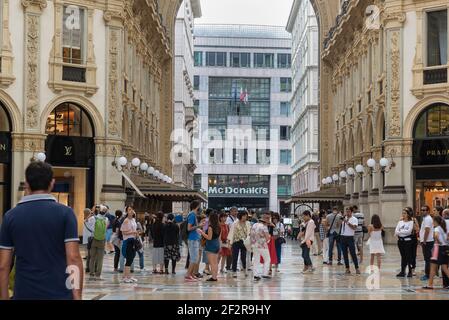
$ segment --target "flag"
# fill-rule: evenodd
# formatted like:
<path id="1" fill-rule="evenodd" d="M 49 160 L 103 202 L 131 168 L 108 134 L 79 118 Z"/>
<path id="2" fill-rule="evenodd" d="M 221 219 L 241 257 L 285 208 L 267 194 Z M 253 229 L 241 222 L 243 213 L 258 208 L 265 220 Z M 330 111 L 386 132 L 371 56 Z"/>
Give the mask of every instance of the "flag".
<path id="1" fill-rule="evenodd" d="M 247 91 L 247 90 L 246 88 L 244 92 L 242 87 L 241 89 L 240 100 L 240 101 L 244 103 L 245 104 L 249 103 L 248 102 L 249 97 Z"/>

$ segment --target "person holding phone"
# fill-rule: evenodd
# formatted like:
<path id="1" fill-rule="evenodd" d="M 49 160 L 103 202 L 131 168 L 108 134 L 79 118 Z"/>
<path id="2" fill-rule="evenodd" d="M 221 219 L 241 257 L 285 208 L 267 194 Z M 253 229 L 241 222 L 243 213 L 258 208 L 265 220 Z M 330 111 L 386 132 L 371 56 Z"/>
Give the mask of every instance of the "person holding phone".
<path id="1" fill-rule="evenodd" d="M 346 274 L 351 274 L 350 270 L 348 250 L 350 254 L 356 270 L 356 274 L 361 274 L 359 267 L 356 251 L 355 241 L 354 238 L 355 232 L 358 226 L 358 219 L 353 216 L 353 209 L 349 206 L 345 211 L 345 215 L 342 219 L 341 231 L 340 236 L 341 246 L 343 254 L 346 270 Z"/>
<path id="2" fill-rule="evenodd" d="M 303 212 L 303 217 L 304 221 L 300 229 L 301 229 L 297 240 L 301 241 L 302 257 L 304 261 L 304 265 L 303 274 L 309 273 L 313 273 L 314 270 L 312 261 L 310 257 L 310 251 L 312 247 L 315 235 L 315 231 L 316 225 L 312 218 L 312 215 L 310 211 L 307 210 Z"/>
<path id="3" fill-rule="evenodd" d="M 186 281 L 191 282 L 197 281 L 199 279 L 194 274 L 196 269 L 198 270 L 199 259 L 200 243 L 201 236 L 198 229 L 200 229 L 204 226 L 198 224 L 197 217 L 200 211 L 201 204 L 198 200 L 194 200 L 190 205 L 191 212 L 189 214 L 187 218 L 188 245 L 190 261 L 188 269 L 185 278 Z"/>

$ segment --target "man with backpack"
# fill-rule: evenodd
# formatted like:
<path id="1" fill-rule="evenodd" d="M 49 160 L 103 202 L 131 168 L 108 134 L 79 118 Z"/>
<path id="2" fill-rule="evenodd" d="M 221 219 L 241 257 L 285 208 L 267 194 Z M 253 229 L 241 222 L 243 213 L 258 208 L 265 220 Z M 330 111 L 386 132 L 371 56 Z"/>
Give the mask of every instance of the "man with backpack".
<path id="1" fill-rule="evenodd" d="M 95 221 L 93 233 L 93 237 L 90 248 L 90 261 L 89 265 L 90 275 L 90 280 L 94 280 L 101 281 L 101 275 L 105 250 L 106 236 L 107 229 L 109 224 L 109 220 L 105 216 L 108 209 L 104 206 L 100 206 L 100 213 L 95 217 Z"/>

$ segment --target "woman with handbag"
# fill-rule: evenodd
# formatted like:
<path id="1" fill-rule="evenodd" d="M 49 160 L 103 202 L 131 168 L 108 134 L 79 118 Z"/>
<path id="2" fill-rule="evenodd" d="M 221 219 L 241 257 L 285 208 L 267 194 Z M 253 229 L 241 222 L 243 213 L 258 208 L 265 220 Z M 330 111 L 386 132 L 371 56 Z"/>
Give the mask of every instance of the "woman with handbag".
<path id="1" fill-rule="evenodd" d="M 304 262 L 304 268 L 302 272 L 304 274 L 309 273 L 313 273 L 314 270 L 312 261 L 310 257 L 310 251 L 312 247 L 315 234 L 314 233 L 316 227 L 314 222 L 310 211 L 307 210 L 303 212 L 303 217 L 304 221 L 301 226 L 301 230 L 298 236 L 298 240 L 301 241 L 302 255 Z"/>
<path id="2" fill-rule="evenodd" d="M 432 253 L 431 262 L 431 266 L 430 273 L 427 286 L 422 288 L 425 289 L 433 290 L 433 280 L 436 274 L 439 267 L 441 267 L 442 272 L 449 277 L 448 261 L 447 250 L 449 244 L 448 239 L 448 232 L 445 220 L 439 215 L 433 216 L 434 234 L 434 238 L 435 242 Z"/>
<path id="3" fill-rule="evenodd" d="M 233 277 L 237 279 L 237 267 L 239 255 L 240 255 L 242 266 L 246 276 L 247 276 L 246 269 L 246 259 L 247 249 L 244 242 L 247 242 L 250 234 L 250 224 L 247 220 L 248 215 L 247 212 L 239 212 L 237 218 L 239 219 L 231 225 L 230 230 L 228 237 L 228 243 L 231 247 L 232 253 L 232 267 Z"/>
<path id="4" fill-rule="evenodd" d="M 137 230 L 137 224 L 134 218 L 135 212 L 131 206 L 125 207 L 126 217 L 121 225 L 120 230 L 123 236 L 122 249 L 121 251 L 126 260 L 124 270 L 123 282 L 130 283 L 137 282 L 137 279 L 131 277 L 131 266 L 133 262 L 136 255 L 135 245 L 136 239 L 139 236 Z"/>
<path id="5" fill-rule="evenodd" d="M 229 227 L 226 223 L 227 216 L 226 213 L 222 212 L 219 217 L 220 223 L 221 232 L 220 235 L 220 244 L 219 261 L 219 265 L 221 265 L 220 269 L 220 273 L 225 273 L 225 269 L 226 261 L 227 257 L 232 255 L 232 253 L 228 245 L 227 240 L 229 233 Z"/>
<path id="6" fill-rule="evenodd" d="M 273 213 L 272 217 L 273 225 L 274 223 L 273 233 L 273 237 L 275 246 L 276 256 L 276 262 L 278 263 L 272 263 L 275 267 L 275 272 L 278 272 L 278 267 L 281 262 L 282 248 L 282 244 L 286 243 L 285 242 L 284 233 L 284 226 L 280 221 L 280 215 L 277 213 Z"/>

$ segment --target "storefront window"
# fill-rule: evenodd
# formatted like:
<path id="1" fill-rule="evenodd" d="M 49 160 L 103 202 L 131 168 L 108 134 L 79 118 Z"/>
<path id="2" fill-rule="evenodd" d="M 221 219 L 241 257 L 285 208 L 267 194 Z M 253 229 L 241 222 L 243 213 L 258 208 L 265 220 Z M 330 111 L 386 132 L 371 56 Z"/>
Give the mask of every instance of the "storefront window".
<path id="1" fill-rule="evenodd" d="M 0 131 L 6 132 L 10 132 L 11 131 L 10 129 L 9 118 L 7 114 L 5 109 L 1 106 L 0 107 Z"/>
<path id="2" fill-rule="evenodd" d="M 47 119 L 46 133 L 50 135 L 72 136 L 93 137 L 93 132 L 91 122 L 88 116 L 81 108 L 74 104 L 70 103 L 63 103 L 54 109 Z"/>
<path id="3" fill-rule="evenodd" d="M 423 113 L 421 115 L 416 123 L 414 133 L 414 138 L 419 139 L 435 137 L 449 136 L 449 106 L 442 104 L 440 105 L 434 105 L 430 107 Z"/>

